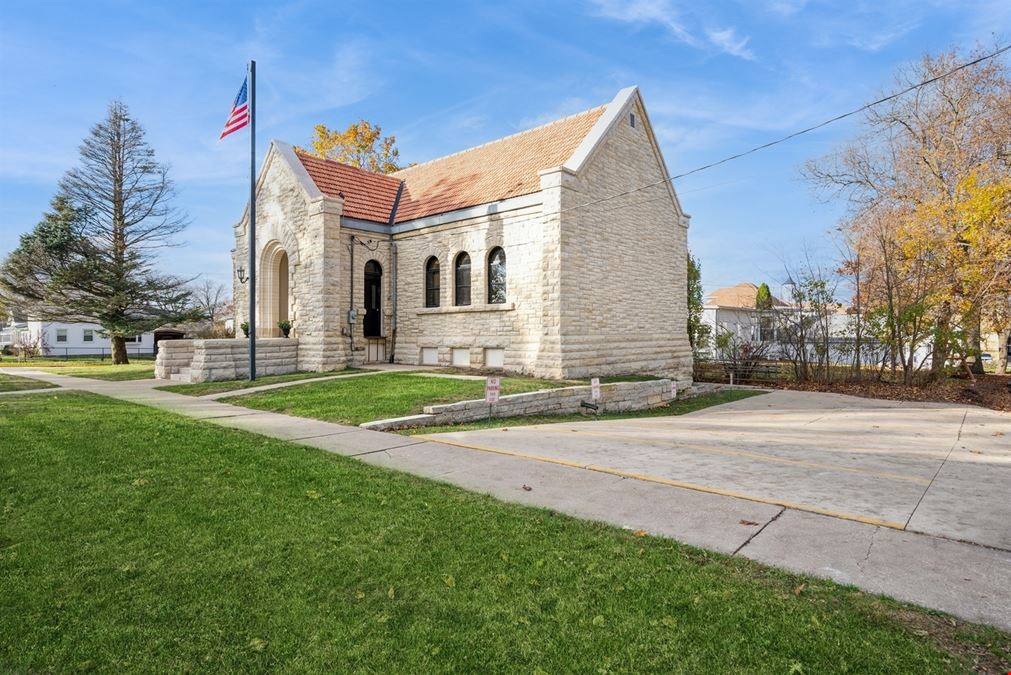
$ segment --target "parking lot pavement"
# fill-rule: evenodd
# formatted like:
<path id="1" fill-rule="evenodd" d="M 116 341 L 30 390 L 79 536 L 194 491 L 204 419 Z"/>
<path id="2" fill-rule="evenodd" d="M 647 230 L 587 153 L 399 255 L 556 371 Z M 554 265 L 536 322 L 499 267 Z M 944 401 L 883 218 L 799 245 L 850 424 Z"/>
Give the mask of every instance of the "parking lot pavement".
<path id="1" fill-rule="evenodd" d="M 915 531 L 1011 551 L 1011 415 L 963 406 L 885 401 L 807 392 L 778 391 L 683 416 L 599 421 L 455 432 L 432 435 L 431 439 L 479 450 L 513 454 L 631 477 L 892 528 Z"/>

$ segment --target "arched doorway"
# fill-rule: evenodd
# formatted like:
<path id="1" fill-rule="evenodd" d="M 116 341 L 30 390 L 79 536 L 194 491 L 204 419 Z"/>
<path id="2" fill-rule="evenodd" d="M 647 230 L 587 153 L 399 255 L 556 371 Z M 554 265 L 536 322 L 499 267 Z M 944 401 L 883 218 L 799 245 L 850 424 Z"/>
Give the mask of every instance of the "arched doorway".
<path id="1" fill-rule="evenodd" d="M 261 258 L 261 275 L 259 303 L 259 323 L 257 330 L 259 336 L 280 336 L 281 332 L 277 325 L 278 321 L 290 320 L 290 284 L 288 255 L 278 242 L 272 241 L 265 246 Z"/>
<path id="2" fill-rule="evenodd" d="M 369 260 L 366 264 L 364 270 L 364 300 L 365 314 L 363 322 L 363 330 L 365 338 L 380 337 L 382 333 L 382 267 L 376 260 Z"/>

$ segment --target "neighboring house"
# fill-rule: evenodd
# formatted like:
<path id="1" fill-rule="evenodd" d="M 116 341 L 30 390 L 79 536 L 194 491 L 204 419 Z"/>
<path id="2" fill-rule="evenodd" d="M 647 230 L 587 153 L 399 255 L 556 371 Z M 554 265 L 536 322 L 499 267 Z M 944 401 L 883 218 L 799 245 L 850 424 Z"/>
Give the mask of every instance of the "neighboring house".
<path id="1" fill-rule="evenodd" d="M 1011 366 L 1011 333 L 1007 334 L 1003 334 L 996 332 L 990 332 L 984 334 L 981 340 L 981 351 L 985 354 L 989 354 L 990 357 L 986 365 L 997 365 L 1001 349 L 1003 349 L 1005 354 L 1005 363 Z"/>
<path id="2" fill-rule="evenodd" d="M 680 206 L 637 87 L 623 90 L 608 104 L 530 130 L 387 175 L 301 154 L 285 143 L 272 141 L 257 182 L 257 336 L 279 336 L 278 320 L 292 321 L 292 340 L 281 346 L 295 352 L 299 370 L 331 370 L 370 361 L 502 369 L 555 378 L 640 372 L 665 374 L 690 383 L 692 355 L 687 338 L 686 238 L 689 219 Z M 160 370 L 199 380 L 243 375 L 245 353 L 212 341 L 189 341 L 191 365 Z M 235 323 L 247 322 L 249 282 L 246 216 L 235 227 L 236 246 L 233 252 Z M 268 341 L 258 353 L 267 356 L 278 344 Z M 652 187 L 615 199 L 614 195 L 643 186 Z M 221 349 L 211 358 L 200 350 Z"/>
<path id="3" fill-rule="evenodd" d="M 78 356 L 111 355 L 111 339 L 102 336 L 100 326 L 93 323 L 44 321 L 32 319 L 20 320 L 9 319 L 7 324 L 0 330 L 0 347 L 11 345 L 26 341 L 36 341 L 41 337 L 42 343 L 46 348 L 46 355 L 71 357 Z M 141 355 L 154 353 L 154 334 L 150 332 L 126 339 L 127 354 Z"/>
<path id="4" fill-rule="evenodd" d="M 711 336 L 729 333 L 741 340 L 752 342 L 774 342 L 776 338 L 776 321 L 772 312 L 760 312 L 756 309 L 757 285 L 750 283 L 741 283 L 734 286 L 717 289 L 708 296 L 703 306 L 702 321 L 709 326 Z M 773 309 L 788 309 L 788 304 L 773 295 L 772 299 Z"/>
<path id="5" fill-rule="evenodd" d="M 772 296 L 772 310 L 760 311 L 756 309 L 757 284 L 742 283 L 735 286 L 717 289 L 708 296 L 703 307 L 702 318 L 704 323 L 710 326 L 712 336 L 730 333 L 741 342 L 766 343 L 767 358 L 775 359 L 784 357 L 781 313 L 799 313 L 798 307 Z M 839 365 L 852 363 L 854 359 L 854 344 L 855 340 L 854 319 L 851 308 L 840 304 L 829 317 L 829 330 L 828 351 L 831 362 Z M 889 355 L 887 349 L 870 338 L 864 337 L 862 341 L 861 362 L 868 367 L 879 363 Z M 929 367 L 931 346 L 928 342 L 917 346 L 913 362 Z"/>

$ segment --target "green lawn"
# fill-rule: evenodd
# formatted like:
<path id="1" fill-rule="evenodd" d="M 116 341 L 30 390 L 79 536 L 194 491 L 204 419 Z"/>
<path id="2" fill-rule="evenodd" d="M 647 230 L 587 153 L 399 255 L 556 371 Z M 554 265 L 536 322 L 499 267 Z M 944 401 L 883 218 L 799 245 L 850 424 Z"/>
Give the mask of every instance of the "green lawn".
<path id="1" fill-rule="evenodd" d="M 147 360 L 133 362 L 123 365 L 113 365 L 107 361 L 96 365 L 77 366 L 77 364 L 70 366 L 51 367 L 47 366 L 42 369 L 56 374 L 109 381 L 119 381 L 145 379 L 150 379 L 154 377 L 154 361 Z"/>
<path id="2" fill-rule="evenodd" d="M 76 357 L 72 356 L 68 358 L 49 356 L 22 360 L 16 357 L 0 357 L 0 367 L 15 367 L 38 368 L 61 369 L 65 368 L 76 369 L 93 366 L 100 366 L 104 367 L 111 366 L 111 359 L 108 355 L 104 359 L 96 356 L 84 356 Z M 153 367 L 155 357 L 148 355 L 131 355 L 129 359 L 131 364 L 139 364 L 146 363 Z"/>
<path id="3" fill-rule="evenodd" d="M 804 578 L 676 543 L 517 505 L 311 449 L 89 394 L 59 392 L 0 398 L 0 671 L 252 672 L 639 672 L 702 673 L 968 672 L 971 655 L 1007 654 L 1009 636 L 886 601 L 825 581 Z"/>
<path id="4" fill-rule="evenodd" d="M 340 371 L 326 372 L 302 372 L 258 377 L 255 381 L 243 380 L 234 380 L 185 384 L 180 384 L 161 386 L 156 389 L 187 395 L 200 396 L 244 389 L 263 385 L 333 376 L 367 372 L 367 369 L 348 368 Z"/>
<path id="5" fill-rule="evenodd" d="M 111 381 L 119 381 L 154 378 L 154 358 L 150 356 L 131 356 L 129 365 L 113 365 L 109 358 L 101 359 L 97 357 L 73 357 L 66 359 L 51 357 L 35 358 L 23 361 L 10 357 L 5 357 L 0 363 L 0 367 L 32 368 L 66 376 L 81 377 Z"/>
<path id="6" fill-rule="evenodd" d="M 461 380 L 394 372 L 372 376 L 314 383 L 225 399 L 228 403 L 328 421 L 356 425 L 364 422 L 421 413 L 425 405 L 484 398 L 485 381 L 481 380 Z M 501 394 L 505 395 L 572 385 L 567 382 L 509 377 L 501 379 Z"/>
<path id="7" fill-rule="evenodd" d="M 4 374 L 0 374 L 0 392 L 13 391 L 19 391 L 41 389 L 52 388 L 56 386 L 42 381 L 26 377 Z"/>
<path id="8" fill-rule="evenodd" d="M 581 421 L 591 421 L 681 415 L 712 406 L 735 401 L 766 393 L 762 391 L 746 390 L 728 390 L 686 399 L 680 399 L 663 406 L 639 411 L 615 412 L 605 412 L 598 415 L 587 415 L 575 414 L 523 416 L 487 419 L 453 425 L 411 428 L 397 432 L 406 435 L 429 434 L 444 432 L 531 425 Z"/>

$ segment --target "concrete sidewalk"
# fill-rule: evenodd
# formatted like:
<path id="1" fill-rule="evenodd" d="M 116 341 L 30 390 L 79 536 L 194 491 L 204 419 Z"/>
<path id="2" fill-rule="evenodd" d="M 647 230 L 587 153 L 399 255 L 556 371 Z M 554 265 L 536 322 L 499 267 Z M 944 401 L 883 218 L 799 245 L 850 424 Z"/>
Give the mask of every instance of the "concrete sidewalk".
<path id="1" fill-rule="evenodd" d="M 691 544 L 850 585 L 1011 631 L 1011 552 L 949 539 L 861 523 L 740 498 L 692 490 L 566 465 L 454 446 L 443 443 L 243 408 L 215 401 L 154 390 L 164 382 L 151 380 L 108 382 L 19 369 L 18 373 L 73 389 L 92 392 L 353 457 L 368 463 L 440 480 L 509 501 L 541 507 L 675 539 Z"/>

